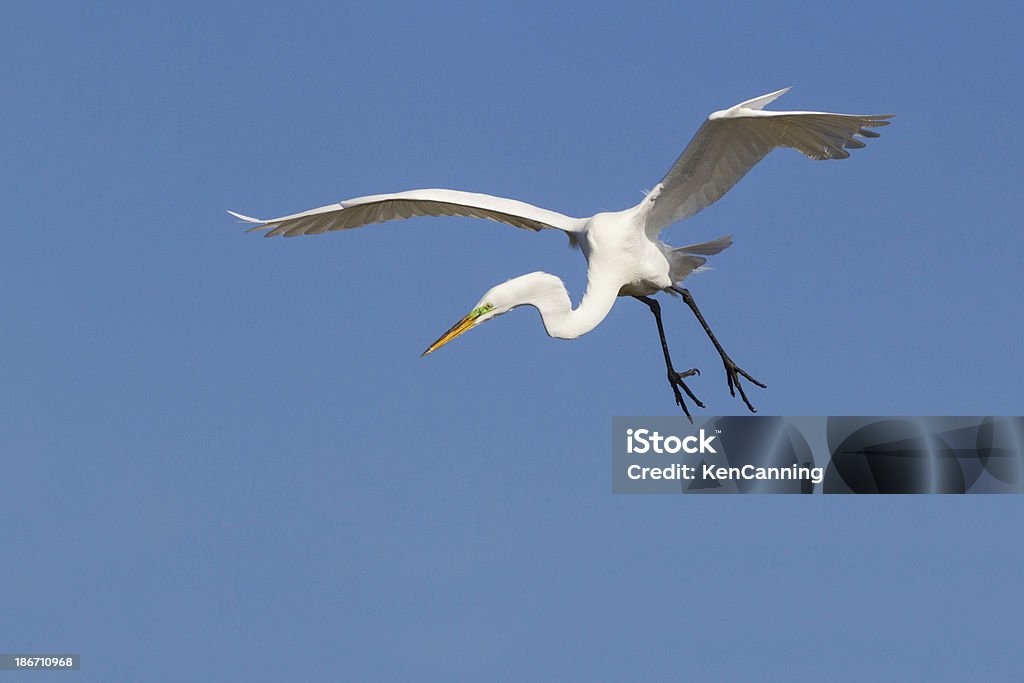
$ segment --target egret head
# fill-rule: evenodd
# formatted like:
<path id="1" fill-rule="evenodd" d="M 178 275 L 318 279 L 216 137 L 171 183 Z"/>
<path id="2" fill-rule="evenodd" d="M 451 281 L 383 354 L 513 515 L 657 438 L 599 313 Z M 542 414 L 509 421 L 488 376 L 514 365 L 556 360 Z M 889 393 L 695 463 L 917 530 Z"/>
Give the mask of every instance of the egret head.
<path id="1" fill-rule="evenodd" d="M 549 291 L 555 283 L 561 284 L 555 277 L 544 273 L 531 273 L 508 281 L 492 288 L 481 298 L 472 310 L 425 350 L 421 356 L 426 356 L 466 332 L 519 306 L 526 305 L 537 305 L 538 300 L 550 295 Z"/>

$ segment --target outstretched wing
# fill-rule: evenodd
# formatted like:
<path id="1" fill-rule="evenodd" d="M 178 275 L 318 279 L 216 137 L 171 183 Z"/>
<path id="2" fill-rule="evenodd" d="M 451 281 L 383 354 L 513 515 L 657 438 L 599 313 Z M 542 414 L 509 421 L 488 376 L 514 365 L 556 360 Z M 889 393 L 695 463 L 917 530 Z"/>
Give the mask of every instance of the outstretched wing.
<path id="1" fill-rule="evenodd" d="M 280 235 L 288 237 L 349 229 L 371 224 L 420 216 L 461 216 L 487 219 L 534 231 L 549 228 L 575 234 L 582 226 L 582 220 L 515 200 L 482 194 L 442 189 L 423 189 L 395 193 L 360 197 L 299 213 L 272 219 L 257 219 L 228 211 L 243 221 L 258 224 L 250 230 L 266 230 L 265 237 Z"/>
<path id="2" fill-rule="evenodd" d="M 763 107 L 790 89 L 786 88 L 739 104 L 731 108 L 711 114 L 652 194 L 653 204 L 647 216 L 647 229 L 656 233 L 671 224 L 694 215 L 720 198 L 769 152 L 778 147 L 791 147 L 814 160 L 841 159 L 850 156 L 847 150 L 866 146 L 859 138 L 874 138 L 880 135 L 868 129 L 888 125 L 891 115 L 851 115 L 821 112 L 789 111 L 764 111 Z"/>

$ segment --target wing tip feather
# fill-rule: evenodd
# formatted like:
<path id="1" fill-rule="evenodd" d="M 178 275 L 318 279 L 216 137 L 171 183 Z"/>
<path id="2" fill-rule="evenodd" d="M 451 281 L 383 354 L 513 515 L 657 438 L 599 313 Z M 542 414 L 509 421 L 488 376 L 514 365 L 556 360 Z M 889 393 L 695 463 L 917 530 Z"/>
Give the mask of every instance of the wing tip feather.
<path id="1" fill-rule="evenodd" d="M 253 223 L 257 223 L 261 224 L 266 222 L 264 220 L 247 216 L 227 209 L 227 213 L 244 222 Z"/>
<path id="2" fill-rule="evenodd" d="M 737 105 L 737 108 L 742 108 L 758 110 L 763 109 L 763 107 L 787 93 L 793 86 L 787 86 L 785 88 L 750 99 Z"/>

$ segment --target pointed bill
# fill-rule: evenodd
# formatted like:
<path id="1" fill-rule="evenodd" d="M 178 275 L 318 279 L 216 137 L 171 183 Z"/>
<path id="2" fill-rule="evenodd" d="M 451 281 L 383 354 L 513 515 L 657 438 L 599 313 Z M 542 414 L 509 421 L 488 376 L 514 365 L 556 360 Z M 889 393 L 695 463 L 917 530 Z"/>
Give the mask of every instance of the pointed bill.
<path id="1" fill-rule="evenodd" d="M 473 310 L 453 326 L 436 341 L 427 348 L 421 355 L 421 358 L 431 353 L 454 339 L 473 327 L 478 324 L 477 319 L 494 309 L 493 303 L 486 303 L 479 306 Z"/>
<path id="2" fill-rule="evenodd" d="M 474 315 L 475 311 L 464 317 L 454 325 L 437 340 L 426 349 L 421 355 L 421 358 L 433 352 L 462 334 L 473 327 L 474 321 L 480 314 Z"/>

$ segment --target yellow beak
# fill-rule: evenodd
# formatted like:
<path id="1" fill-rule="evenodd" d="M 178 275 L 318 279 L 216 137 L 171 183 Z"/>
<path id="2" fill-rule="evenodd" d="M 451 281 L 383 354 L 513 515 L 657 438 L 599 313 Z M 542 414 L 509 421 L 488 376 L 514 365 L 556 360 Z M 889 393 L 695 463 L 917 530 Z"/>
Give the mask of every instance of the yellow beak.
<path id="1" fill-rule="evenodd" d="M 427 348 L 421 355 L 421 358 L 433 352 L 454 339 L 461 335 L 474 326 L 474 321 L 480 314 L 477 309 L 463 318 L 453 326 L 436 341 Z"/>

